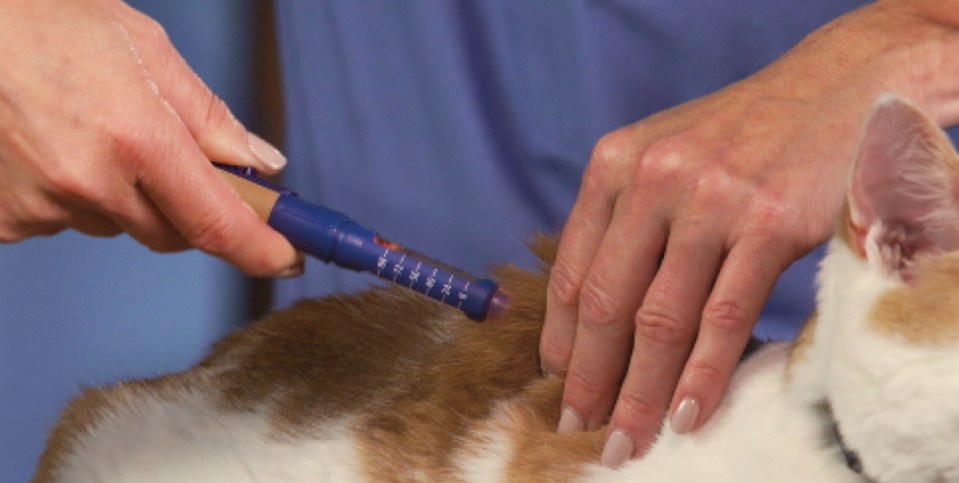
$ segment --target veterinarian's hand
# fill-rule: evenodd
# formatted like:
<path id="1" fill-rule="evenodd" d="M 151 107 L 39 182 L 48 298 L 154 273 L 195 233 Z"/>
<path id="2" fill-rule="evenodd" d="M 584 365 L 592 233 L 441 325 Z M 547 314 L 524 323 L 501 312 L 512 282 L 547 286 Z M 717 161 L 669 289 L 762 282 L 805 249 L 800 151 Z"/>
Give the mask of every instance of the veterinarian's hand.
<path id="1" fill-rule="evenodd" d="M 668 414 L 672 429 L 680 434 L 699 428 L 715 411 L 766 299 L 782 270 L 830 235 L 842 206 L 847 173 L 861 124 L 872 102 L 883 90 L 901 93 L 932 110 L 941 123 L 956 119 L 955 105 L 944 107 L 945 90 L 935 93 L 930 78 L 954 83 L 959 68 L 933 39 L 956 35 L 950 28 L 932 25 L 910 11 L 918 2 L 879 2 L 825 26 L 778 61 L 752 77 L 709 96 L 656 115 L 605 136 L 596 147 L 562 238 L 548 288 L 547 317 L 540 348 L 544 369 L 567 379 L 559 431 L 600 428 L 612 414 L 603 463 L 614 467 L 645 452 Z"/>
<path id="2" fill-rule="evenodd" d="M 291 245 L 256 217 L 208 160 L 255 167 L 273 173 L 285 163 L 278 151 L 244 129 L 179 56 L 158 24 L 118 0 L 13 0 L 0 3 L 0 53 L 4 66 L 0 71 L 0 241 L 11 242 L 72 228 L 92 235 L 113 236 L 124 230 L 146 246 L 159 251 L 180 250 L 192 245 L 229 261 L 248 273 L 265 275 L 297 270 L 297 256 Z"/>

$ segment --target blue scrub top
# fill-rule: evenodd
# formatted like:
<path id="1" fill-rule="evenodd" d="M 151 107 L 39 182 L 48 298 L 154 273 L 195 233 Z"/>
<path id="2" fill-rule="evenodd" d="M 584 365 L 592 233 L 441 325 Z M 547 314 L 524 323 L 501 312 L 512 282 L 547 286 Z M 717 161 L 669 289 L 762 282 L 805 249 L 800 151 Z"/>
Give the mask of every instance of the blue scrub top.
<path id="1" fill-rule="evenodd" d="M 660 0 L 461 0 L 287 0 L 276 2 L 286 102 L 288 166 L 284 182 L 308 199 L 341 211 L 386 237 L 432 257 L 480 274 L 492 264 L 505 261 L 533 265 L 523 241 L 534 231 L 559 231 L 574 200 L 593 145 L 603 134 L 746 77 L 772 61 L 820 25 L 866 2 L 859 0 L 687 0 L 679 3 Z M 297 299 L 362 288 L 378 282 L 371 276 L 338 269 L 310 260 L 304 277 L 277 283 L 276 302 L 282 307 Z M 773 294 L 766 316 L 797 320 L 812 308 L 811 277 L 816 263 L 811 259 L 799 262 Z"/>

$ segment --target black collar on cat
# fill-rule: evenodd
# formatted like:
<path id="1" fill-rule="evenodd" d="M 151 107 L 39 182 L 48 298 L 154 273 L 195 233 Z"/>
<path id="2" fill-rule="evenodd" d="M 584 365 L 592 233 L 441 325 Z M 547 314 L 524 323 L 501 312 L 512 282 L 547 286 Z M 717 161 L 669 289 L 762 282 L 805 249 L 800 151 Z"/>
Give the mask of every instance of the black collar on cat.
<path id="1" fill-rule="evenodd" d="M 834 416 L 830 405 L 827 401 L 821 405 L 826 417 L 829 421 L 832 438 L 840 449 L 846 464 L 849 469 L 863 477 L 864 481 L 873 482 L 874 480 L 870 478 L 865 471 L 861 460 L 856 451 L 847 446 L 842 435 L 838 422 Z"/>
<path id="2" fill-rule="evenodd" d="M 830 417 L 832 421 L 831 427 L 834 438 L 838 445 L 846 462 L 847 467 L 851 470 L 859 474 L 863 474 L 863 468 L 861 460 L 856 452 L 848 447 L 845 443 L 838 425 L 834 418 L 832 418 L 830 412 Z"/>
<path id="3" fill-rule="evenodd" d="M 823 417 L 829 421 L 830 435 L 833 441 L 842 453 L 842 456 L 850 470 L 860 475 L 867 481 L 871 482 L 872 480 L 866 473 L 862 466 L 862 461 L 856 451 L 848 446 L 842 436 L 842 431 L 839 430 L 839 423 L 832 411 L 832 407 L 828 401 L 823 401 L 819 408 L 822 411 Z"/>

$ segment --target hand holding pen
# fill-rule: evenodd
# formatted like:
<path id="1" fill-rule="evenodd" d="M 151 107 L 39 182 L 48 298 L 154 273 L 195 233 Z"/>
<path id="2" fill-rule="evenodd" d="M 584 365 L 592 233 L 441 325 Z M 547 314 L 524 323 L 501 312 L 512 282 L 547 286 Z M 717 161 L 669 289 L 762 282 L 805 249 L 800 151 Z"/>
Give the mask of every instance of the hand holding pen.
<path id="1" fill-rule="evenodd" d="M 0 3 L 0 50 L 7 65 L 0 77 L 0 242 L 13 242 L 70 228 L 95 236 L 114 236 L 124 231 L 151 249 L 164 252 L 196 247 L 222 258 L 253 275 L 296 275 L 300 269 L 298 254 L 289 242 L 256 217 L 210 164 L 209 159 L 276 172 L 285 164 L 282 154 L 246 130 L 178 55 L 157 23 L 119 1 L 64 2 L 57 0 Z"/>

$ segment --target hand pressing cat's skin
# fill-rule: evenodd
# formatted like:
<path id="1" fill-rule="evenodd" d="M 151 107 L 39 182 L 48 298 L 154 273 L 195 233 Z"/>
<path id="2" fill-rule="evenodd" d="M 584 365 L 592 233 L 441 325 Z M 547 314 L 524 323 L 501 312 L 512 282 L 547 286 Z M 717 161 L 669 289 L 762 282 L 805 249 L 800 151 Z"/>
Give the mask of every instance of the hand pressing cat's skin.
<path id="1" fill-rule="evenodd" d="M 614 431 L 602 460 L 612 467 L 644 453 L 669 410 L 675 431 L 686 432 L 702 427 L 714 411 L 773 284 L 784 268 L 828 237 L 835 225 L 861 120 L 880 91 L 893 91 L 914 99 L 943 125 L 956 121 L 958 113 L 954 86 L 959 74 L 959 2 L 919 1 L 878 2 L 830 23 L 762 72 L 716 93 L 613 132 L 598 143 L 564 233 L 548 290 L 547 316 L 540 349 L 545 371 L 567 376 L 560 431 L 599 427 L 611 415 Z"/>
<path id="2" fill-rule="evenodd" d="M 285 164 L 281 154 L 237 123 L 223 102 L 210 91 L 179 56 L 158 24 L 117 0 L 13 0 L 0 3 L 0 49 L 5 67 L 0 75 L 0 241 L 10 242 L 72 228 L 92 235 L 111 236 L 124 231 L 152 249 L 162 251 L 180 250 L 193 246 L 224 258 L 250 274 L 295 273 L 299 262 L 293 246 L 257 218 L 213 168 L 208 160 L 255 167 L 273 173 Z"/>

